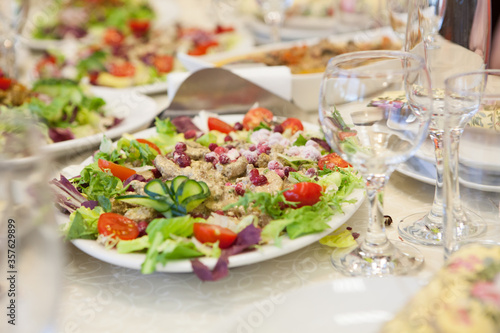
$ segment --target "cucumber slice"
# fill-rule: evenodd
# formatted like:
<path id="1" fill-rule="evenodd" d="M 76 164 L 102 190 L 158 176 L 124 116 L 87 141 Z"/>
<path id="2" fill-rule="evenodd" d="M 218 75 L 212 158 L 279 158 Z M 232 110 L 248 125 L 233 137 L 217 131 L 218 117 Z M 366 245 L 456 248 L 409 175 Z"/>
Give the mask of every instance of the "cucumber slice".
<path id="1" fill-rule="evenodd" d="M 153 197 L 164 197 L 168 195 L 168 191 L 167 187 L 161 180 L 157 179 L 148 182 L 144 188 L 144 192 L 150 196 Z"/>
<path id="2" fill-rule="evenodd" d="M 189 178 L 185 176 L 178 176 L 172 180 L 171 188 L 173 193 L 179 192 L 178 191 L 182 184 L 183 183 L 189 180 Z"/>
<path id="3" fill-rule="evenodd" d="M 138 195 L 129 195 L 127 196 L 121 196 L 116 198 L 116 200 L 122 201 L 128 203 L 152 208 L 159 212 L 165 212 L 170 210 L 171 209 L 171 205 L 169 203 L 165 202 Z"/>
<path id="4" fill-rule="evenodd" d="M 201 181 L 199 182 L 198 182 L 203 189 L 203 193 L 206 193 L 207 194 L 207 198 L 211 193 L 210 190 L 208 186 L 205 182 Z"/>
<path id="5" fill-rule="evenodd" d="M 176 193 L 177 198 L 179 203 L 184 204 L 184 200 L 192 196 L 197 196 L 195 195 L 203 194 L 204 189 L 203 188 L 197 181 L 189 179 L 189 180 L 185 181 L 183 185 Z"/>

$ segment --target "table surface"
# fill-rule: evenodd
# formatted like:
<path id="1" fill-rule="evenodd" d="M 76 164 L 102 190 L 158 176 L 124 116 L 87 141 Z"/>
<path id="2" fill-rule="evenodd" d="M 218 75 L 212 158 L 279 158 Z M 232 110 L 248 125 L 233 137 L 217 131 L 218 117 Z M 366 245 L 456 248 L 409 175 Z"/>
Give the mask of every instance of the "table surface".
<path id="1" fill-rule="evenodd" d="M 332 267 L 329 257 L 331 249 L 316 242 L 304 248 L 280 257 L 259 263 L 231 269 L 228 277 L 218 282 L 202 282 L 193 273 L 158 273 L 143 275 L 138 271 L 107 264 L 84 253 L 70 243 L 64 243 L 65 256 L 62 283 L 60 290 L 59 305 L 54 326 L 57 332 L 173 332 L 209 332 L 215 329 L 222 323 L 241 316 L 241 311 L 260 302 L 300 288 L 344 277 Z M 413 212 L 430 209 L 435 187 L 394 172 L 386 188 L 384 213 L 391 216 L 394 223 L 386 229 L 390 239 L 400 243 L 397 231 L 397 224 L 404 217 Z M 462 188 L 462 198 L 465 205 L 474 210 L 486 213 L 486 220 L 490 224 L 486 238 L 491 239 L 497 232 L 496 228 L 499 220 L 500 193 L 489 193 Z M 416 246 L 425 256 L 425 262 L 421 270 L 415 275 L 424 280 L 430 279 L 443 263 L 443 247 Z M 366 228 L 367 206 L 366 201 L 345 225 L 362 234 Z M 84 151 L 75 156 L 63 156 L 53 163 L 54 172 L 70 164 L 78 164 L 90 155 L 92 151 Z M 166 93 L 153 96 L 158 103 L 158 111 L 168 105 Z M 301 118 L 316 123 L 318 116 L 314 113 L 307 113 Z"/>

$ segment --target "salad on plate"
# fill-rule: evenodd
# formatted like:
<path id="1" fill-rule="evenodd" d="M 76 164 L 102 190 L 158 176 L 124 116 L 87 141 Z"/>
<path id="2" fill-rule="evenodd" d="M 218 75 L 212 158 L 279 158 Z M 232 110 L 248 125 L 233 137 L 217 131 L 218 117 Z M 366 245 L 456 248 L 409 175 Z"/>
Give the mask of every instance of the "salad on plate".
<path id="1" fill-rule="evenodd" d="M 16 81 L 0 74 L 0 111 L 3 115 L 12 114 L 24 114 L 28 116 L 34 116 L 38 121 L 38 125 L 44 134 L 47 143 L 55 143 L 89 136 L 103 132 L 120 124 L 122 119 L 110 114 L 106 108 L 106 102 L 102 98 L 94 96 L 78 83 L 67 79 L 43 79 L 36 81 L 30 90 Z M 1 129 L 4 135 L 6 129 Z"/>
<path id="2" fill-rule="evenodd" d="M 355 203 L 350 194 L 363 186 L 362 180 L 347 162 L 331 151 L 318 128 L 302 122 L 297 118 L 278 119 L 267 109 L 258 107 L 250 110 L 241 121 L 229 122 L 216 116 L 202 113 L 192 121 L 188 116 L 156 121 L 156 131 L 148 138 L 125 135 L 114 144 L 105 138 L 96 153 L 70 174 L 51 181 L 59 207 L 70 216 L 61 227 L 67 240 L 85 239 L 97 242 L 110 251 L 121 253 L 145 253 L 145 258 L 140 270 L 147 275 L 163 265 L 176 260 L 190 260 L 193 272 L 202 280 L 217 280 L 228 275 L 229 257 L 265 246 L 279 246 L 285 238 L 293 240 L 304 236 L 323 232 L 329 229 L 328 221 L 336 214 L 342 214 L 342 205 Z M 345 243 L 355 242 L 352 234 L 348 230 L 335 238 Z M 212 270 L 198 259 L 206 257 L 219 258 Z"/>

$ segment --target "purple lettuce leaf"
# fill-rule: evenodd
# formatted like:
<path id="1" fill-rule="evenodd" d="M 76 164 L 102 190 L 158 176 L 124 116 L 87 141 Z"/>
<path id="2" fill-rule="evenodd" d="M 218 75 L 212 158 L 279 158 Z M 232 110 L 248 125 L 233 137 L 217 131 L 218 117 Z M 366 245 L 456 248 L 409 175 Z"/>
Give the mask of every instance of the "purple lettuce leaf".
<path id="1" fill-rule="evenodd" d="M 88 200 L 84 202 L 83 202 L 81 206 L 86 208 L 93 209 L 99 205 L 99 202 L 95 200 Z"/>
<path id="2" fill-rule="evenodd" d="M 70 213 L 74 212 L 77 209 L 82 206 L 83 203 L 88 201 L 73 185 L 69 180 L 62 175 L 60 175 L 60 180 L 54 179 L 49 182 L 51 189 L 54 194 L 56 198 L 56 203 L 63 209 Z"/>
<path id="3" fill-rule="evenodd" d="M 178 116 L 180 117 L 173 118 L 171 121 L 172 123 L 176 128 L 179 133 L 185 133 L 190 130 L 194 130 L 199 133 L 200 129 L 193 123 L 191 118 L 187 116 Z"/>
<path id="4" fill-rule="evenodd" d="M 147 182 L 147 180 L 141 175 L 137 174 L 133 174 L 133 175 L 127 178 L 123 183 L 123 187 L 126 187 L 131 181 L 136 180 L 142 182 Z M 130 187 L 126 190 L 129 191 L 133 191 L 135 190 L 131 187 Z"/>
<path id="5" fill-rule="evenodd" d="M 241 231 L 238 235 L 233 245 L 228 248 L 223 250 L 213 270 L 211 270 L 198 259 L 191 260 L 193 271 L 201 281 L 217 281 L 227 276 L 229 272 L 229 257 L 242 252 L 252 246 L 259 244 L 261 237 L 261 229 L 257 228 L 252 224 Z"/>
<path id="6" fill-rule="evenodd" d="M 49 136 L 53 142 L 58 142 L 70 140 L 75 138 L 74 134 L 72 132 L 69 128 L 49 128 L 48 132 Z"/>
<path id="7" fill-rule="evenodd" d="M 314 138 L 316 137 L 310 139 L 317 143 L 327 152 L 331 152 L 331 148 L 325 140 L 318 138 Z"/>

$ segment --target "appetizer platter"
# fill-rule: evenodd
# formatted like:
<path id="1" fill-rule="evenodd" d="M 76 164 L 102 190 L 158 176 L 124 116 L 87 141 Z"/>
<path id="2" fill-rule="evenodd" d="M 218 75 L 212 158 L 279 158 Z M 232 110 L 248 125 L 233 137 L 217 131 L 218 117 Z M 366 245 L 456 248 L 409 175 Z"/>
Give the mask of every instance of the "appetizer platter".
<path id="1" fill-rule="evenodd" d="M 134 135 L 124 135 L 115 145 L 104 139 L 98 152 L 78 166 L 71 166 L 63 171 L 60 178 L 51 182 L 57 194 L 57 203 L 69 216 L 61 213 L 58 218 L 65 236 L 83 251 L 101 260 L 128 268 L 138 269 L 147 274 L 157 271 L 168 272 L 194 272 L 201 280 L 217 280 L 228 275 L 228 268 L 259 262 L 297 250 L 326 236 L 339 227 L 358 209 L 364 198 L 363 182 L 349 164 L 333 153 L 323 140 L 317 126 L 306 124 L 295 118 L 276 119 L 268 109 L 254 108 L 244 116 L 207 116 L 203 113 L 192 122 L 186 117 L 156 121 L 156 127 Z M 356 242 L 349 230 L 338 230 L 328 241 L 349 246 Z"/>
<path id="2" fill-rule="evenodd" d="M 334 56 L 342 53 L 365 50 L 384 49 L 400 49 L 400 43 L 391 28 L 382 28 L 332 36 L 327 38 L 315 38 L 298 41 L 259 46 L 250 51 L 231 51 L 197 57 L 193 57 L 179 52 L 178 57 L 184 67 L 190 71 L 194 71 L 202 68 L 218 66 L 230 67 L 245 66 L 290 66 L 292 73 L 292 94 L 294 102 L 304 110 L 317 110 L 319 89 L 322 74 L 329 59 Z"/>
<path id="3" fill-rule="evenodd" d="M 157 114 L 156 104 L 151 98 L 138 94 L 128 94 L 107 92 L 97 93 L 89 91 L 74 81 L 66 79 L 44 79 L 36 81 L 30 89 L 16 81 L 0 75 L 0 110 L 5 115 L 23 114 L 38 119 L 38 126 L 46 144 L 42 148 L 45 152 L 57 155 L 65 153 L 69 153 L 97 146 L 104 135 L 114 138 L 126 132 L 137 130 L 151 122 Z M 140 104 L 141 112 L 137 112 L 137 108 Z M 9 130 L 2 128 L 2 132 Z"/>

